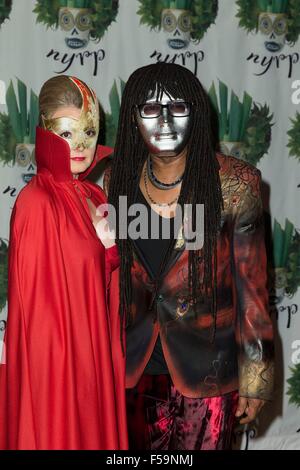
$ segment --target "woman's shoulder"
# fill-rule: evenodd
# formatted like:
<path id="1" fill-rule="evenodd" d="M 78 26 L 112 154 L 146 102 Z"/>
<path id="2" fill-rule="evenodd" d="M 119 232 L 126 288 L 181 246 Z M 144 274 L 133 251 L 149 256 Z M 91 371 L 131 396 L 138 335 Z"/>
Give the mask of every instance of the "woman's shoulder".
<path id="1" fill-rule="evenodd" d="M 36 216 L 40 212 L 51 206 L 51 195 L 47 189 L 37 183 L 37 181 L 33 179 L 21 190 L 16 200 L 14 207 L 14 212 L 32 218 Z"/>

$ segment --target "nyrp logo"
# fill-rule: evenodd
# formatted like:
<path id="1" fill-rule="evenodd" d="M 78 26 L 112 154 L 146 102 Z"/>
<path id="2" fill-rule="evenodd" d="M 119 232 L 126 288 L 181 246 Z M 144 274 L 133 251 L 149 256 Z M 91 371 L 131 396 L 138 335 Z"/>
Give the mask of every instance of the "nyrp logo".
<path id="1" fill-rule="evenodd" d="M 108 28 L 115 19 L 118 12 L 119 4 L 119 0 L 38 0 L 33 11 L 37 14 L 37 22 L 42 23 L 54 30 L 61 36 L 61 41 L 68 49 L 79 51 L 78 53 L 68 54 L 52 49 L 47 55 L 47 57 L 52 57 L 55 61 L 59 61 L 67 67 L 56 73 L 65 73 L 76 59 L 80 65 L 84 65 L 87 59 L 94 61 L 94 75 L 97 75 L 98 62 L 104 60 L 105 54 L 103 49 L 91 52 L 86 50 L 83 52 L 79 52 L 88 46 L 90 42 L 99 43 Z"/>
<path id="2" fill-rule="evenodd" d="M 194 61 L 194 73 L 197 74 L 197 63 L 204 59 L 204 51 L 191 52 L 186 50 L 192 43 L 198 44 L 208 29 L 215 21 L 218 10 L 218 0 L 139 0 L 140 6 L 137 12 L 141 17 L 141 24 L 149 25 L 150 29 L 160 33 L 164 38 L 165 43 L 169 49 L 177 52 L 173 55 L 169 54 L 163 56 L 162 52 L 154 51 L 149 58 L 156 58 L 156 61 L 179 62 L 183 65 L 188 65 L 187 62 Z"/>
<path id="3" fill-rule="evenodd" d="M 17 96 L 12 81 L 9 84 L 5 97 L 7 108 L 7 114 L 0 112 L 0 161 L 5 165 L 15 165 L 20 168 L 23 182 L 27 183 L 35 173 L 36 167 L 34 147 L 35 141 L 35 129 L 38 123 L 38 99 L 36 95 L 32 90 L 28 91 L 26 86 L 21 80 L 17 79 Z"/>
<path id="4" fill-rule="evenodd" d="M 251 164 L 256 165 L 259 161 L 268 151 L 271 139 L 272 116 L 267 105 L 261 105 L 254 102 L 252 97 L 245 91 L 241 102 L 237 95 L 232 91 L 229 93 L 227 85 L 220 81 L 218 93 L 213 82 L 209 90 L 209 96 L 216 115 L 218 127 L 218 140 L 220 144 L 220 149 L 222 153 L 236 157 L 246 161 Z"/>
<path id="5" fill-rule="evenodd" d="M 256 75 L 262 75 L 268 71 L 272 64 L 278 69 L 283 61 L 288 63 L 288 77 L 292 77 L 293 65 L 299 62 L 300 58 L 298 53 L 285 54 L 283 51 L 286 46 L 294 46 L 298 38 L 300 31 L 300 15 L 299 0 L 255 0 L 251 1 L 245 0 L 237 0 L 238 10 L 239 26 L 243 28 L 249 33 L 251 32 L 258 35 L 259 40 L 259 44 L 265 51 L 267 55 L 260 54 L 256 52 L 252 52 L 246 59 L 260 65 L 261 69 Z"/>
<path id="6" fill-rule="evenodd" d="M 12 0 L 0 0 L 0 26 L 7 18 L 8 20 L 11 11 L 12 5 Z"/>

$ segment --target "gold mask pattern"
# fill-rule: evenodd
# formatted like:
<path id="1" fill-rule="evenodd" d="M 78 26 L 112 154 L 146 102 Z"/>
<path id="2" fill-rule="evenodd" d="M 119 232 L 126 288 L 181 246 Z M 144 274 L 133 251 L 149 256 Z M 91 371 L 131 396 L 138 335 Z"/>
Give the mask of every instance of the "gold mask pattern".
<path id="1" fill-rule="evenodd" d="M 93 91 L 84 85 L 81 81 L 74 77 L 69 77 L 71 81 L 75 84 L 80 91 L 82 98 L 81 114 L 79 119 L 72 118 L 67 116 L 56 118 L 49 118 L 42 116 L 43 127 L 48 130 L 60 136 L 66 140 L 70 146 L 71 150 L 75 150 L 77 149 L 81 151 L 88 148 L 96 147 L 99 129 L 99 115 L 96 95 Z"/>

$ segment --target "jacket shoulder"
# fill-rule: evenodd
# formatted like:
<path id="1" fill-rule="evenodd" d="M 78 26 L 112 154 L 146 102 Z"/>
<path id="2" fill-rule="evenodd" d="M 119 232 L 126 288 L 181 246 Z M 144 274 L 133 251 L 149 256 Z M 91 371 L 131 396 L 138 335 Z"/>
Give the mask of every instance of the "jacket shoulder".
<path id="1" fill-rule="evenodd" d="M 254 165 L 232 156 L 227 156 L 217 152 L 217 159 L 220 167 L 219 172 L 221 182 L 222 192 L 224 194 L 232 193 L 239 194 L 244 193 L 245 191 L 250 189 L 253 194 L 258 195 L 260 191 L 261 172 Z"/>

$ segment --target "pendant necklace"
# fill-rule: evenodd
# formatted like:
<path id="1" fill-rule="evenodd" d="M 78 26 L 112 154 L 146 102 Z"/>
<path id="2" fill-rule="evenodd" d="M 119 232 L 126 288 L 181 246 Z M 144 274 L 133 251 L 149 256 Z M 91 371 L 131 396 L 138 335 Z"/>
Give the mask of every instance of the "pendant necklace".
<path id="1" fill-rule="evenodd" d="M 156 205 L 160 207 L 167 207 L 171 206 L 178 201 L 179 195 L 173 200 L 168 203 L 159 203 L 155 201 L 154 201 L 149 192 L 149 190 L 147 180 L 147 166 L 145 166 L 144 175 L 144 182 L 147 195 L 152 204 Z"/>

